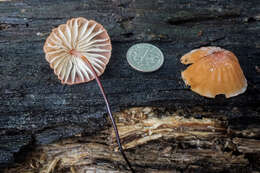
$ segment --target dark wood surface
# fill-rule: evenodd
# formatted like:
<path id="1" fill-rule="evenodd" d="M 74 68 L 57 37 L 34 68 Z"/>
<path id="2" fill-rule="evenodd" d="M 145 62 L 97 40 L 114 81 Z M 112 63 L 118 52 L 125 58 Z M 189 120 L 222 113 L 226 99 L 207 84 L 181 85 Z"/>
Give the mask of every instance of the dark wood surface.
<path id="1" fill-rule="evenodd" d="M 113 48 L 112 56 L 106 70 L 101 79 L 112 106 L 113 111 L 118 111 L 123 108 L 147 105 L 169 107 L 184 107 L 188 109 L 195 106 L 200 106 L 207 109 L 213 109 L 223 113 L 232 127 L 238 131 L 235 137 L 239 137 L 244 130 L 259 129 L 254 136 L 243 136 L 256 140 L 260 140 L 260 115 L 259 111 L 260 97 L 260 1 L 256 0 L 245 1 L 241 0 L 223 0 L 209 1 L 199 0 L 193 1 L 171 0 L 98 0 L 72 1 L 64 0 L 60 1 L 44 0 L 40 1 L 32 0 L 17 0 L 15 1 L 0 1 L 0 139 L 0 164 L 4 166 L 14 162 L 18 153 L 38 144 L 46 144 L 82 133 L 91 134 L 107 128 L 106 112 L 103 99 L 95 82 L 71 86 L 63 86 L 53 73 L 45 59 L 42 48 L 45 40 L 52 28 L 56 27 L 71 18 L 81 16 L 89 19 L 93 19 L 104 25 L 111 37 Z M 249 85 L 245 94 L 229 99 L 220 96 L 215 99 L 208 99 L 191 92 L 181 79 L 180 72 L 186 68 L 179 60 L 183 54 L 195 48 L 212 45 L 219 46 L 236 53 Z M 152 73 L 141 73 L 134 70 L 126 63 L 126 52 L 129 47 L 137 42 L 150 42 L 157 46 L 164 52 L 165 62 L 161 69 Z M 231 112 L 232 109 L 238 109 L 237 113 Z M 260 158 L 254 155 L 250 158 Z"/>

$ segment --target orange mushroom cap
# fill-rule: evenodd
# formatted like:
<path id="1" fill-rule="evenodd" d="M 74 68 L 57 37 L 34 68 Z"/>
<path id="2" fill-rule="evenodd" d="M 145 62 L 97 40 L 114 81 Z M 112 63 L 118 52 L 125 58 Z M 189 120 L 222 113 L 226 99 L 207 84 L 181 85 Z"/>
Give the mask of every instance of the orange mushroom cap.
<path id="1" fill-rule="evenodd" d="M 47 39 L 44 45 L 45 59 L 50 63 L 50 67 L 53 68 L 55 73 L 61 81 L 61 82 L 69 85 L 86 82 L 93 80 L 95 76 L 88 65 L 84 61 L 80 56 L 81 55 L 85 57 L 92 66 L 98 76 L 100 76 L 104 71 L 109 60 L 111 56 L 111 52 L 112 48 L 109 35 L 102 25 L 92 20 L 88 20 L 84 18 L 80 17 L 68 20 L 66 24 L 59 25 L 58 27 L 52 30 L 52 32 Z"/>
<path id="2" fill-rule="evenodd" d="M 211 98 L 215 98 L 216 95 L 221 94 L 225 94 L 226 98 L 232 97 L 240 94 L 245 92 L 247 87 L 247 81 L 239 64 L 237 57 L 231 52 L 227 50 L 217 47 L 201 47 L 203 48 L 196 49 L 186 54 L 180 59 L 183 64 L 192 64 L 186 70 L 181 73 L 183 79 L 187 85 L 191 86 L 191 90 L 203 96 Z"/>

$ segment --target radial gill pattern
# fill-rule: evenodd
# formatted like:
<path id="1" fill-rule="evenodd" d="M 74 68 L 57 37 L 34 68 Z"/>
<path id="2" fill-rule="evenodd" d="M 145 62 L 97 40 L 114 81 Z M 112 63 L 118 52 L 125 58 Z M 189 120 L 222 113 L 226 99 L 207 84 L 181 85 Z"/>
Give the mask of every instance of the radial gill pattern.
<path id="1" fill-rule="evenodd" d="M 182 72 L 182 77 L 186 84 L 191 86 L 191 90 L 201 95 L 206 97 L 213 98 L 219 94 L 225 94 L 226 98 L 232 97 L 240 94 L 246 91 L 247 85 L 247 81 L 244 75 L 237 58 L 233 53 L 227 50 L 217 47 L 202 47 L 202 48 L 194 50 L 186 54 L 181 58 L 181 63 L 188 64 L 193 63 L 186 70 Z"/>
<path id="2" fill-rule="evenodd" d="M 63 24 L 52 30 L 52 32 L 47 39 L 44 46 L 44 51 L 46 54 L 46 59 L 50 64 L 51 68 L 53 68 L 55 73 L 61 81 L 62 83 L 69 84 L 74 84 L 86 82 L 94 79 L 95 77 L 88 64 L 84 60 L 85 57 L 90 63 L 98 76 L 99 76 L 103 73 L 110 58 L 112 48 L 109 36 L 105 30 L 102 25 L 92 20 L 88 20 L 84 18 L 80 17 L 81 18 L 75 18 L 68 20 L 66 24 Z"/>

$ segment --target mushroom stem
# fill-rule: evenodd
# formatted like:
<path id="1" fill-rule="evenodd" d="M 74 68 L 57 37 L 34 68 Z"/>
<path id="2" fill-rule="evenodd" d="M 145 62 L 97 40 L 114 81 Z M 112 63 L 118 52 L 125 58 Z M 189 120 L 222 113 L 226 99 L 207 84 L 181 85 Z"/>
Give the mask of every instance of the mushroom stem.
<path id="1" fill-rule="evenodd" d="M 135 172 L 126 156 L 122 147 L 119 134 L 118 131 L 117 126 L 115 122 L 114 117 L 112 115 L 110 106 L 108 100 L 104 91 L 104 89 L 100 81 L 98 76 L 93 68 L 91 64 L 85 56 L 81 55 L 81 57 L 84 61 L 89 67 L 93 73 L 94 75 L 101 92 L 105 101 L 108 113 L 112 123 L 116 137 L 117 143 L 120 151 L 123 157 L 130 169 L 132 173 L 136 173 Z"/>

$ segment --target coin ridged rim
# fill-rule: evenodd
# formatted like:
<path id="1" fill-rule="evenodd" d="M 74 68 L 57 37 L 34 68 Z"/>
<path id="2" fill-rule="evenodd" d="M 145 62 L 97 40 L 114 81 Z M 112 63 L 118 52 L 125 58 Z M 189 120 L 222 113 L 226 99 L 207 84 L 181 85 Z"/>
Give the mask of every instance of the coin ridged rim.
<path id="1" fill-rule="evenodd" d="M 164 62 L 164 56 L 161 50 L 156 46 L 152 44 L 148 43 L 139 43 L 132 45 L 128 50 L 126 56 L 128 64 L 134 69 L 138 71 L 148 73 L 148 72 L 152 72 L 156 71 L 161 68 Z M 162 60 L 158 67 L 155 68 L 155 69 L 147 71 L 148 70 L 144 70 L 137 67 L 131 64 L 129 60 L 129 52 L 131 52 L 131 48 L 132 49 L 137 46 L 139 45 L 143 45 L 147 46 L 147 45 L 152 47 L 156 49 L 160 54 L 162 58 Z"/>

